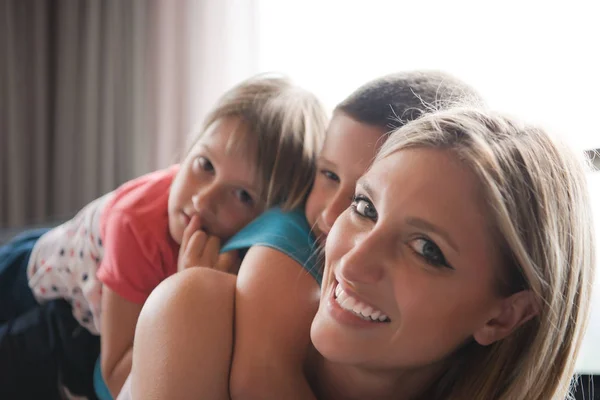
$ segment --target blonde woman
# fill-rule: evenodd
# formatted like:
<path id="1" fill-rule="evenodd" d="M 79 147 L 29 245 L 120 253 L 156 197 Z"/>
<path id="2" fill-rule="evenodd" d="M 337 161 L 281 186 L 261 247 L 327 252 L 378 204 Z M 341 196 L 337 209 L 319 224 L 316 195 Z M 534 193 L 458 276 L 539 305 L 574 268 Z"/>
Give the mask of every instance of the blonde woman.
<path id="1" fill-rule="evenodd" d="M 336 220 L 326 240 L 326 261 L 319 308 L 311 326 L 311 339 L 302 368 L 314 394 L 302 398 L 339 399 L 440 399 L 531 400 L 564 399 L 568 394 L 576 357 L 587 321 L 594 270 L 594 245 L 584 166 L 573 152 L 540 129 L 491 112 L 467 108 L 433 113 L 399 129 L 384 143 L 369 171 L 359 180 L 351 207 Z M 153 368 L 138 368 L 132 381 L 133 398 L 157 398 L 164 382 L 177 381 L 177 398 L 215 397 L 215 382 L 222 382 L 223 367 L 229 365 L 232 343 L 224 339 L 232 330 L 235 287 L 226 275 L 203 267 L 184 272 L 161 285 L 148 300 L 137 329 L 153 333 L 136 343 L 133 363 L 176 338 L 183 351 L 172 357 L 154 360 L 168 365 L 173 374 L 152 377 Z M 192 369 L 197 379 L 179 379 L 178 366 Z M 211 324 L 192 324 L 189 313 L 193 308 L 194 319 L 205 319 Z M 191 307 L 209 303 L 211 307 Z"/>
<path id="2" fill-rule="evenodd" d="M 594 245 L 584 169 L 574 153 L 539 129 L 492 113 L 464 109 L 433 114 L 403 128 L 384 144 L 372 168 L 358 184 L 353 206 L 338 219 L 326 245 L 327 263 L 319 311 L 312 324 L 312 341 L 319 354 L 315 358 L 316 392 L 323 398 L 335 397 L 342 392 L 365 398 L 460 399 L 564 399 L 568 391 L 588 314 L 594 267 Z M 380 314 L 374 323 L 355 316 L 358 308 L 361 314 Z"/>

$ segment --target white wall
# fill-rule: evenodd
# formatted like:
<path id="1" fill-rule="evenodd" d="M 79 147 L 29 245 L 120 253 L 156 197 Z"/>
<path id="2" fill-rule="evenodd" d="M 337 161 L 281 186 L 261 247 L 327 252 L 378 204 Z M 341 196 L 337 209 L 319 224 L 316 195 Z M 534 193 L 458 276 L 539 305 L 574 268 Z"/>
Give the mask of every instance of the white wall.
<path id="1" fill-rule="evenodd" d="M 600 107 L 600 30 L 598 2 L 578 0 L 567 2 L 507 0 L 495 3 L 472 0 L 367 1 L 345 0 L 306 0 L 299 2 L 259 0 L 259 70 L 284 70 L 300 83 L 315 91 L 331 108 L 359 85 L 384 73 L 417 68 L 441 69 L 454 74 L 478 88 L 493 106 L 538 121 L 565 132 L 581 147 L 600 148 L 600 125 L 594 121 Z"/>

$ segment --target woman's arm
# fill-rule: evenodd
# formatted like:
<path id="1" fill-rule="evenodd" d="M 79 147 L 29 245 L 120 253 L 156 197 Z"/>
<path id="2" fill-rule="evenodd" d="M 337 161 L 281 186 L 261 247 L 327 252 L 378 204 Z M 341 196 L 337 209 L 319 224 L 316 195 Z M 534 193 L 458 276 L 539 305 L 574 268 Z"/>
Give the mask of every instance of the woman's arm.
<path id="1" fill-rule="evenodd" d="M 303 373 L 303 366 L 310 343 L 310 325 L 318 307 L 319 297 L 319 286 L 313 277 L 307 273 L 298 262 L 277 250 L 268 247 L 254 246 L 249 250 L 242 263 L 237 281 L 235 320 L 235 343 L 230 385 L 232 398 L 285 399 L 315 399 Z"/>
<path id="2" fill-rule="evenodd" d="M 142 306 L 126 300 L 105 286 L 103 289 L 102 308 L 101 337 L 101 364 L 102 374 L 106 384 L 113 397 L 118 395 L 131 369 L 132 350 L 135 328 Z"/>
<path id="3" fill-rule="evenodd" d="M 178 273 L 167 279 L 154 290 L 143 307 L 136 330 L 131 381 L 131 393 L 133 399 L 147 400 L 156 399 L 229 399 L 229 375 L 232 350 L 235 289 L 235 276 L 206 268 L 192 268 Z"/>

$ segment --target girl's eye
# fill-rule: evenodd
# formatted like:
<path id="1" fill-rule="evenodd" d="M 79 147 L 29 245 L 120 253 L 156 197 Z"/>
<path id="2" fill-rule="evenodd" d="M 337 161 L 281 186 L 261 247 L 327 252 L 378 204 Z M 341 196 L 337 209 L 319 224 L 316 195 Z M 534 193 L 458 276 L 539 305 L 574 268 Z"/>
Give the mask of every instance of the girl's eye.
<path id="1" fill-rule="evenodd" d="M 339 183 L 340 181 L 340 179 L 338 175 L 333 172 L 329 170 L 321 170 L 321 174 L 326 177 L 326 179 Z"/>
<path id="2" fill-rule="evenodd" d="M 210 160 L 205 157 L 202 156 L 198 157 L 194 160 L 194 167 L 200 171 L 203 171 L 211 173 L 214 172 L 214 167 Z"/>
<path id="3" fill-rule="evenodd" d="M 367 198 L 363 196 L 355 196 L 351 206 L 354 212 L 359 215 L 363 217 L 371 219 L 376 221 L 378 216 L 377 212 L 371 201 Z"/>
<path id="4" fill-rule="evenodd" d="M 435 243 L 428 239 L 423 238 L 419 238 L 412 241 L 409 245 L 416 254 L 422 258 L 429 264 L 436 267 L 444 267 L 448 268 L 453 269 L 448 263 L 439 247 Z"/>
<path id="5" fill-rule="evenodd" d="M 246 191 L 242 189 L 240 189 L 236 191 L 236 195 L 240 202 L 246 205 L 251 206 L 255 203 L 251 195 Z"/>

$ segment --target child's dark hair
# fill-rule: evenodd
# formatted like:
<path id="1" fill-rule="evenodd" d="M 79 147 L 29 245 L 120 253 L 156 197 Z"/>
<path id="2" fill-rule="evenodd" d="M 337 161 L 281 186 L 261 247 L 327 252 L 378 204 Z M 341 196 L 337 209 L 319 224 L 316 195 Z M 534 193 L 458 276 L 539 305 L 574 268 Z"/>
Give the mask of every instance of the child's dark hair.
<path id="1" fill-rule="evenodd" d="M 444 109 L 458 104 L 483 105 L 483 99 L 471 86 L 451 75 L 440 71 L 426 70 L 415 70 L 390 74 L 371 81 L 361 86 L 335 107 L 334 113 L 343 113 L 358 122 L 381 128 L 382 142 L 386 139 L 390 133 L 428 112 Z M 316 268 L 323 273 L 325 260 L 324 245 L 316 249 L 314 255 Z"/>
<path id="2" fill-rule="evenodd" d="M 371 81 L 363 85 L 356 90 L 336 107 L 335 111 L 344 113 L 358 122 L 380 127 L 386 131 L 396 129 L 413 120 L 429 110 L 437 110 L 456 103 L 482 103 L 481 97 L 474 89 L 464 82 L 453 76 L 440 71 L 416 70 L 387 75 Z"/>

